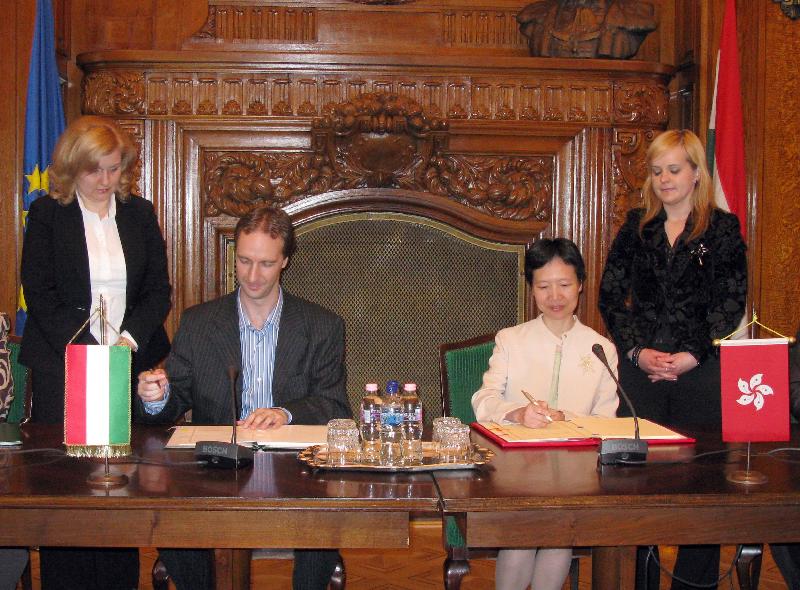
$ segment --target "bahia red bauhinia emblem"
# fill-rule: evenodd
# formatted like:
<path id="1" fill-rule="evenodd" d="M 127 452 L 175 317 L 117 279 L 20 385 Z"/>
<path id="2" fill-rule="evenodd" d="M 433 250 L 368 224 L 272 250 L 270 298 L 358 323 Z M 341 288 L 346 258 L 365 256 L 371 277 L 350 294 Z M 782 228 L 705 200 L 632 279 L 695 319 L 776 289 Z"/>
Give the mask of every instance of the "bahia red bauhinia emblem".
<path id="1" fill-rule="evenodd" d="M 720 350 L 723 441 L 731 442 L 788 441 L 790 436 L 788 365 L 788 341 L 784 338 L 766 339 L 722 340 Z"/>

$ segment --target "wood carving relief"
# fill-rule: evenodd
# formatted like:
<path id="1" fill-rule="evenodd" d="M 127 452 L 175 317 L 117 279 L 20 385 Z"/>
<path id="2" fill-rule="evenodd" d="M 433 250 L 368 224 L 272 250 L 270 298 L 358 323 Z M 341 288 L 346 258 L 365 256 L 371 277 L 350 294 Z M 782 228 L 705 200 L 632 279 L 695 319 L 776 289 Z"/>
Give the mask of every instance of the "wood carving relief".
<path id="1" fill-rule="evenodd" d="M 282 6 L 259 6 L 209 5 L 207 21 L 193 37 L 194 41 L 234 42 L 251 41 L 310 43 L 317 40 L 317 9 Z"/>
<path id="2" fill-rule="evenodd" d="M 445 120 L 427 117 L 419 105 L 406 96 L 370 93 L 332 107 L 330 116 L 313 120 L 311 152 L 205 152 L 203 161 L 204 211 L 207 217 L 223 214 L 240 216 L 262 203 L 284 204 L 303 196 L 338 190 L 364 188 L 395 188 L 427 192 L 451 199 L 495 217 L 520 221 L 549 219 L 552 198 L 554 165 L 552 157 L 472 156 L 448 153 L 448 126 Z"/>
<path id="3" fill-rule="evenodd" d="M 445 44 L 457 47 L 475 47 L 524 48 L 527 42 L 518 29 L 516 18 L 516 11 L 498 10 L 472 10 L 446 11 L 442 13 L 442 39 Z"/>
<path id="4" fill-rule="evenodd" d="M 621 226 L 629 209 L 643 205 L 640 191 L 647 174 L 647 170 L 645 157 L 647 149 L 659 131 L 655 130 L 630 130 L 614 129 L 612 143 L 612 177 L 614 197 L 611 235 L 616 234 L 617 229 Z"/>
<path id="5" fill-rule="evenodd" d="M 626 210 L 638 203 L 646 146 L 667 121 L 667 85 L 671 68 L 655 63 L 489 56 L 479 59 L 460 48 L 449 55 L 420 54 L 406 60 L 394 55 L 371 55 L 254 50 L 254 43 L 235 51 L 202 51 L 195 45 L 176 52 L 107 51 L 81 55 L 84 113 L 110 115 L 131 130 L 144 149 L 137 189 L 155 204 L 171 249 L 171 269 L 177 285 L 174 320 L 184 308 L 218 294 L 220 232 L 229 230 L 233 220 L 263 203 L 287 207 L 302 220 L 355 211 L 388 210 L 426 215 L 484 239 L 524 243 L 539 235 L 563 235 L 576 239 L 591 266 L 601 268 L 606 247 Z M 464 43 L 514 42 L 499 14 L 485 20 L 476 10 L 470 18 L 488 25 L 484 36 L 471 37 L 473 24 L 454 32 Z M 233 34 L 215 11 L 214 34 Z M 593 327 L 601 328 L 599 316 L 588 314 Z M 255 0 L 244 8 L 257 8 Z"/>
<path id="6" fill-rule="evenodd" d="M 552 208 L 554 160 L 550 156 L 502 157 L 483 157 L 459 155 L 443 155 L 433 158 L 426 174 L 425 188 L 432 193 L 446 196 L 497 218 L 519 221 L 549 221 Z"/>
<path id="7" fill-rule="evenodd" d="M 427 116 L 469 120 L 529 120 L 580 122 L 604 125 L 625 124 L 662 126 L 668 121 L 668 94 L 665 85 L 647 79 L 613 82 L 574 78 L 568 82 L 524 77 L 490 76 L 451 78 L 420 74 L 414 77 L 397 73 L 377 73 L 347 76 L 321 73 L 298 76 L 291 72 L 261 72 L 243 75 L 216 73 L 173 73 L 116 70 L 90 72 L 84 77 L 84 113 L 112 115 L 146 114 L 153 115 L 249 117 L 286 116 L 314 117 L 329 114 L 336 104 L 365 93 L 403 94 L 420 104 Z"/>
<path id="8" fill-rule="evenodd" d="M 309 153 L 205 152 L 203 161 L 204 213 L 209 217 L 225 214 L 240 217 L 258 206 L 265 204 L 283 205 L 290 201 L 292 197 L 305 194 L 319 194 L 327 191 L 332 184 L 332 175 L 330 170 Z"/>
<path id="9" fill-rule="evenodd" d="M 644 0 L 536 0 L 522 9 L 517 17 L 522 34 L 529 39 L 529 51 L 531 56 L 629 59 L 635 55 L 646 36 L 658 27 L 653 4 Z"/>
<path id="10" fill-rule="evenodd" d="M 130 135 L 138 149 L 138 156 L 133 168 L 131 192 L 136 195 L 140 195 L 144 194 L 142 190 L 143 155 L 144 153 L 143 147 L 144 141 L 144 125 L 143 121 L 134 121 L 127 120 L 119 122 L 120 127 Z"/>
<path id="11" fill-rule="evenodd" d="M 321 27 L 333 28 L 336 22 L 325 9 L 293 6 L 255 6 L 228 2 L 209 5 L 207 21 L 192 38 L 189 43 L 201 44 L 210 42 L 228 44 L 247 42 L 312 44 L 319 41 Z M 518 28 L 516 18 L 517 11 L 499 7 L 494 9 L 453 9 L 449 7 L 438 12 L 437 16 L 440 23 L 440 40 L 443 45 L 455 47 L 478 47 L 520 49 L 525 48 L 526 42 Z M 415 0 L 348 0 L 356 4 L 373 5 L 386 5 L 409 4 Z"/>
<path id="12" fill-rule="evenodd" d="M 84 78 L 82 82 L 83 112 L 102 115 L 120 115 L 145 114 L 145 91 L 144 84 L 145 76 L 144 72 L 122 71 L 103 71 Z"/>
<path id="13" fill-rule="evenodd" d="M 663 86 L 647 81 L 628 81 L 614 83 L 614 119 L 615 123 L 642 123 L 650 125 L 664 125 L 668 120 L 668 104 L 669 98 L 667 89 Z"/>

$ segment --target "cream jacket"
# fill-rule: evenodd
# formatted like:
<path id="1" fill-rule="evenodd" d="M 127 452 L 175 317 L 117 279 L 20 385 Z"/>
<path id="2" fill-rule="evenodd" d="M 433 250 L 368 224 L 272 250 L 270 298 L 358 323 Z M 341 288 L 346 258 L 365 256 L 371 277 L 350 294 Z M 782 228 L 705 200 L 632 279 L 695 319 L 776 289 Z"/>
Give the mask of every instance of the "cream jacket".
<path id="1" fill-rule="evenodd" d="M 484 373 L 482 387 L 472 396 L 472 405 L 478 421 L 502 421 L 509 412 L 529 403 L 520 390 L 526 390 L 538 400 L 548 401 L 552 376 L 556 346 L 562 344 L 562 357 L 560 365 L 557 408 L 567 415 L 591 415 L 615 417 L 618 403 L 615 383 L 591 349 L 594 343 L 600 343 L 616 376 L 618 358 L 615 347 L 610 341 L 576 319 L 573 327 L 559 339 L 546 327 L 541 315 L 534 320 L 498 331 L 495 340 L 495 347 L 489 362 L 489 369 Z"/>

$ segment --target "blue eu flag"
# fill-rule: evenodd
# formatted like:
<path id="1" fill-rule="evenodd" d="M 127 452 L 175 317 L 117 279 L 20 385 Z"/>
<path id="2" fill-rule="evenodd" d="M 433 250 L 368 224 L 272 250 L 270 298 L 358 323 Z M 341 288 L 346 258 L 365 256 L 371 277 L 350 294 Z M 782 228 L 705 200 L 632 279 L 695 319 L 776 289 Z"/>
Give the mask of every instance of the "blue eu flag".
<path id="1" fill-rule="evenodd" d="M 36 198 L 48 192 L 48 168 L 51 162 L 51 155 L 58 138 L 66 127 L 60 89 L 55 50 L 54 27 L 51 0 L 37 0 L 36 15 L 29 73 L 24 140 L 23 179 L 23 226 L 29 206 Z M 23 332 L 27 309 L 21 287 L 14 331 L 20 336 Z"/>

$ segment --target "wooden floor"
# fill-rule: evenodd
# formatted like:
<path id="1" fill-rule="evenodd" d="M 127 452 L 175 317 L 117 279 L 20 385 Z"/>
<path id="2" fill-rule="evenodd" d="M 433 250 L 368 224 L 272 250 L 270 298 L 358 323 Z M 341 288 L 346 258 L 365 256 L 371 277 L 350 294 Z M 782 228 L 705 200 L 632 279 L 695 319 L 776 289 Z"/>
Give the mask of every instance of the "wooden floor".
<path id="1" fill-rule="evenodd" d="M 439 527 L 435 521 L 416 523 L 412 529 L 411 548 L 402 550 L 342 550 L 346 565 L 348 590 L 412 590 L 430 588 L 442 588 L 442 563 L 445 555 L 442 546 Z M 254 560 L 252 568 L 252 590 L 291 590 L 292 560 Z M 488 590 L 494 588 L 494 560 L 475 560 L 472 564 L 472 571 L 462 585 L 462 590 Z M 759 590 L 786 590 L 786 586 L 767 549 L 762 566 Z M 141 549 L 141 564 L 140 589 L 151 590 L 150 573 L 156 554 L 155 549 Z M 580 590 L 591 590 L 591 562 L 589 557 L 581 559 Z M 735 547 L 725 546 L 722 551 L 721 574 L 730 569 Z M 665 567 L 671 567 L 674 560 L 674 547 L 661 548 L 662 557 Z M 40 590 L 38 575 L 38 554 L 33 551 L 33 590 Z M 719 589 L 738 588 L 738 583 L 733 573 L 733 584 L 727 579 L 720 583 Z M 661 588 L 669 589 L 669 578 L 662 574 Z"/>

